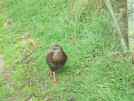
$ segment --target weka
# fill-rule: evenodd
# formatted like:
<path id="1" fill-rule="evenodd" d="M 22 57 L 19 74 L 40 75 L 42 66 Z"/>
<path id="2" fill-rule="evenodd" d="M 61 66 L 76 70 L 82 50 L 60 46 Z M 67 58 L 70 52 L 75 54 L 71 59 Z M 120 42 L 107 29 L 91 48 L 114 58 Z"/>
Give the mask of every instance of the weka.
<path id="1" fill-rule="evenodd" d="M 67 56 L 62 47 L 61 46 L 56 44 L 57 45 L 52 46 L 52 47 L 49 51 L 47 55 L 47 62 L 50 68 L 49 74 L 52 78 L 53 77 L 54 82 L 56 82 L 57 81 L 56 76 L 56 72 L 62 68 L 66 62 L 67 60 Z"/>

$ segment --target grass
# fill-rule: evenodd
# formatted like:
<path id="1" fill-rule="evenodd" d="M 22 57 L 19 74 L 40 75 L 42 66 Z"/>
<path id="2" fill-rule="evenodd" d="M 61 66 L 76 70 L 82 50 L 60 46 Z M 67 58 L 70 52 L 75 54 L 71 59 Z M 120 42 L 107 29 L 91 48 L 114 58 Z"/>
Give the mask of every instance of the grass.
<path id="1" fill-rule="evenodd" d="M 6 68 L 11 71 L 11 78 L 8 82 L 2 77 L 0 77 L 0 97 L 1 101 L 23 101 L 32 99 L 34 101 L 134 101 L 133 92 L 133 85 L 134 81 L 133 66 L 130 61 L 130 57 L 116 56 L 118 57 L 112 55 L 112 52 L 120 49 L 120 44 L 119 46 L 118 40 L 112 30 L 109 14 L 105 11 L 101 14 L 96 13 L 95 10 L 84 4 L 78 8 L 77 7 L 81 1 L 73 5 L 76 7 L 70 7 L 72 2 L 65 0 L 51 0 L 53 1 L 45 0 L 1 0 L 0 3 L 2 6 L 0 17 L 0 53 L 4 55 L 4 59 L 6 64 Z M 48 76 L 48 67 L 45 60 L 45 56 L 49 47 L 56 43 L 57 43 L 64 47 L 65 50 L 68 55 L 69 59 L 63 70 L 58 74 L 59 84 L 56 85 L 52 83 Z M 22 42 L 21 37 L 27 35 L 25 34 L 30 33 L 32 39 L 39 47 L 35 49 L 27 42 L 26 44 Z M 8 19 L 12 20 L 11 21 L 11 25 L 7 26 L 4 26 Z M 69 12 L 73 12 L 73 14 Z"/>

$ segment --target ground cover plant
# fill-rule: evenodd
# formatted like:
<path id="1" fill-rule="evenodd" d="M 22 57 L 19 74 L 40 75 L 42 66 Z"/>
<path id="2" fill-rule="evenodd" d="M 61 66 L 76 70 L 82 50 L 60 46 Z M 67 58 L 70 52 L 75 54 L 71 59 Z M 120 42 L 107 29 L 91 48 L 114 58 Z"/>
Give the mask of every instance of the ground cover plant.
<path id="1" fill-rule="evenodd" d="M 0 2 L 0 54 L 3 56 L 0 60 L 4 60 L 4 67 L 0 69 L 4 69 L 4 76 L 1 72 L 0 81 L 0 101 L 133 101 L 134 99 L 133 95 L 134 91 L 134 69 L 130 59 L 130 55 L 115 54 L 111 54 L 116 51 L 121 51 L 120 45 L 117 37 L 113 30 L 112 25 L 112 21 L 110 16 L 106 9 L 101 12 L 97 12 L 94 7 L 87 6 L 88 3 L 81 3 L 81 0 L 76 1 L 74 5 L 75 6 L 71 6 L 72 2 L 67 0 L 2 0 Z M 49 79 L 48 72 L 49 69 L 46 63 L 45 57 L 50 46 L 56 43 L 60 44 L 65 50 L 68 55 L 68 60 L 64 68 L 58 75 L 59 83 L 55 84 Z"/>

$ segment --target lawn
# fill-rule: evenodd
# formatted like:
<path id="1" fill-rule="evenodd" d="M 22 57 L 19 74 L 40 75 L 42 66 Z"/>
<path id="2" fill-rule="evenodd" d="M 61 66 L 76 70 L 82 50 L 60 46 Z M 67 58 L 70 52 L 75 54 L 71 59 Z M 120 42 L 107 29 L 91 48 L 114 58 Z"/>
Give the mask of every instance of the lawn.
<path id="1" fill-rule="evenodd" d="M 0 0 L 0 55 L 4 56 L 5 66 L 5 72 L 9 72 L 4 75 L 0 74 L 0 101 L 133 101 L 134 99 L 134 69 L 130 59 L 129 55 L 125 56 L 121 54 L 112 54 L 118 51 L 122 52 L 116 33 L 114 33 L 112 26 L 112 21 L 110 16 L 106 9 L 100 13 L 95 10 L 93 6 L 87 6 L 87 3 L 84 3 L 79 0 L 74 2 L 70 0 L 4 0 Z M 46 55 L 49 47 L 56 43 L 60 44 L 65 50 L 68 55 L 68 60 L 65 66 L 58 74 L 58 83 L 54 84 L 49 78 L 48 73 L 49 68 L 46 62 Z M 30 39 L 35 43 L 36 47 L 30 44 L 29 39 Z"/>

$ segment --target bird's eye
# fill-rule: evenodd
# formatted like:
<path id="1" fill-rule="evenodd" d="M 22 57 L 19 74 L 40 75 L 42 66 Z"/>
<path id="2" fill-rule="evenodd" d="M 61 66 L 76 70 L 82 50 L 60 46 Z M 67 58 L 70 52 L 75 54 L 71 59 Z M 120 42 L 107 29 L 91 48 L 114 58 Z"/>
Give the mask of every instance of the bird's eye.
<path id="1" fill-rule="evenodd" d="M 54 46 L 53 50 L 57 50 L 59 48 L 55 47 Z"/>

